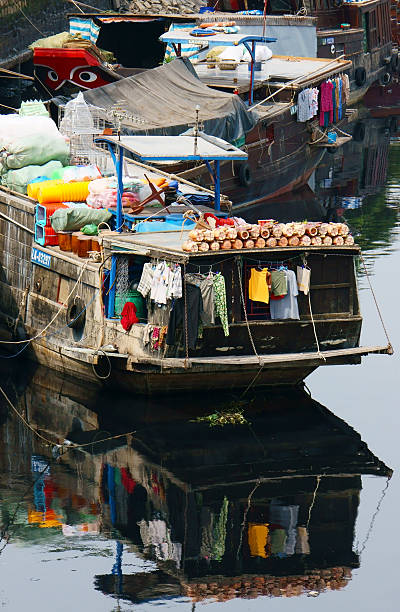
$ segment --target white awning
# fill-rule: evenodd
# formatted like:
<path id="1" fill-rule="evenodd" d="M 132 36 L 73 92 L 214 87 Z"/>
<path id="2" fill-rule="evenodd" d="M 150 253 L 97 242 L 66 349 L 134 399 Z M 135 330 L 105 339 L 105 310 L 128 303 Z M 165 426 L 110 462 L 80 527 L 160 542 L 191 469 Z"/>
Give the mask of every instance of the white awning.
<path id="1" fill-rule="evenodd" d="M 112 144 L 132 153 L 144 161 L 205 160 L 209 161 L 216 160 L 246 160 L 248 156 L 245 152 L 230 144 L 223 140 L 205 135 L 199 135 L 197 139 L 197 144 L 194 136 L 121 136 L 120 140 L 117 136 L 102 136 L 95 141 Z"/>

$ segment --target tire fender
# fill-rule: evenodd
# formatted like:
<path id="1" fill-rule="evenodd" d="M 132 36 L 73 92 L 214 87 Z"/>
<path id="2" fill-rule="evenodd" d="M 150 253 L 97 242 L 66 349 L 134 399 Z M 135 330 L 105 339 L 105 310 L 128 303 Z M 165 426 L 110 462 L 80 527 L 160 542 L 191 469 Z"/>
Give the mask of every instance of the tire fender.
<path id="1" fill-rule="evenodd" d="M 83 329 L 85 324 L 86 316 L 86 306 L 80 297 L 75 297 L 68 302 L 66 314 L 66 323 L 69 328 L 77 330 Z"/>

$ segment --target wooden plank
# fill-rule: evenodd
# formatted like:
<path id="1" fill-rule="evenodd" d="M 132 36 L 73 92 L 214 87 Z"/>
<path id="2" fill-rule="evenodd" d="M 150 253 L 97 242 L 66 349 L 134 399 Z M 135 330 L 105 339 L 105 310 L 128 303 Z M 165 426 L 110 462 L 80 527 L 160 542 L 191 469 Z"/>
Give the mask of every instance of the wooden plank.
<path id="1" fill-rule="evenodd" d="M 183 358 L 157 358 L 153 357 L 145 358 L 138 358 L 136 362 L 141 364 L 158 365 L 164 368 L 184 368 L 188 366 L 210 364 L 224 366 L 235 365 L 240 366 L 283 365 L 285 364 L 289 366 L 294 362 L 317 361 L 321 366 L 327 361 L 345 357 L 361 356 L 371 354 L 391 354 L 391 348 L 380 346 L 366 346 L 347 349 L 340 349 L 317 352 L 280 354 L 270 355 L 259 355 L 259 358 L 254 355 L 221 357 L 190 357 L 188 361 Z"/>

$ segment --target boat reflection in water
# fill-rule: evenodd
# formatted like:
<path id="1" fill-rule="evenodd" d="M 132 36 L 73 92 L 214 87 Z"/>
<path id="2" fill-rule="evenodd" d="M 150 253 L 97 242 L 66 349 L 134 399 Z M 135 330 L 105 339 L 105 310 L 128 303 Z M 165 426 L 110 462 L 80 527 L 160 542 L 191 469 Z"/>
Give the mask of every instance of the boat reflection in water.
<path id="1" fill-rule="evenodd" d="M 11 480 L 16 503 L 23 484 L 16 475 L 29 472 L 33 491 L 25 498 L 26 514 L 19 512 L 19 523 L 11 536 L 25 542 L 37 539 L 78 536 L 105 537 L 116 541 L 116 559 L 110 558 L 110 574 L 95 576 L 95 587 L 106 594 L 135 602 L 187 597 L 194 601 L 311 594 L 344 588 L 361 561 L 353 546 L 363 473 L 389 477 L 392 472 L 372 454 L 357 432 L 302 390 L 275 390 L 265 396 L 252 396 L 244 402 L 227 402 L 217 397 L 186 401 L 181 397 L 164 405 L 149 399 L 135 399 L 90 395 L 90 389 L 52 376 L 39 367 L 25 391 L 7 390 L 32 427 L 45 437 L 60 443 L 66 438 L 85 447 L 67 450 L 55 463 L 51 458 L 52 452 L 11 413 L 2 423 L 3 449 L 1 453 L 2 491 Z M 210 426 L 210 420 L 233 415 L 239 421 L 242 408 L 245 424 Z M 104 442 L 100 441 L 129 426 L 136 433 Z M 13 504 L 8 500 L 8 508 L 1 502 L 3 529 L 6 517 L 12 514 Z M 127 422 L 117 424 L 115 415 L 124 407 Z M 215 415 L 199 422 L 198 415 Z"/>

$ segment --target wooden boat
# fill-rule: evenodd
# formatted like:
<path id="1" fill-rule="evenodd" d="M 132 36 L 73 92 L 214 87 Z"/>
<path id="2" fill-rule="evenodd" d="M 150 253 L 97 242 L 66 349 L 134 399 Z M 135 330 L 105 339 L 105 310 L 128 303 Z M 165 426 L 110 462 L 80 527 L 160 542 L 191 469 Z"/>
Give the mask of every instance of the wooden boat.
<path id="1" fill-rule="evenodd" d="M 318 118 L 302 123 L 297 121 L 295 100 L 302 87 L 317 87 L 329 76 L 338 74 L 349 67 L 350 63 L 339 60 L 333 62 L 317 59 L 297 58 L 294 69 L 290 58 L 277 57 L 269 60 L 268 74 L 258 73 L 251 85 L 247 63 L 242 67 L 239 76 L 227 71 L 208 70 L 205 62 L 193 65 L 199 79 L 192 74 L 186 60 L 175 61 L 101 88 L 86 91 L 84 96 L 87 103 L 100 109 L 110 109 L 124 98 L 124 112 L 141 118 L 145 122 L 135 127 L 129 119 L 120 121 L 122 132 L 128 134 L 143 133 L 144 128 L 148 134 L 174 134 L 181 133 L 196 120 L 194 107 L 199 103 L 199 120 L 206 132 L 223 138 L 247 150 L 249 155 L 246 163 L 238 164 L 224 163 L 221 171 L 222 191 L 237 208 L 251 207 L 258 202 L 290 192 L 305 184 L 322 158 L 327 147 L 338 147 L 349 139 L 339 131 L 336 142 L 329 145 L 326 134 L 318 127 Z M 162 168 L 210 188 L 212 184 L 205 164 L 196 165 L 173 162 Z M 268 99 L 249 113 L 245 103 L 253 91 L 259 101 L 269 97 L 268 91 L 278 92 L 274 100 Z M 178 108 L 179 112 L 160 114 L 156 99 L 162 99 L 166 108 Z M 339 130 L 345 131 L 347 116 L 343 108 L 343 118 L 336 124 Z M 243 105 L 232 92 L 238 89 L 243 101 Z M 185 83 L 185 98 L 182 99 L 180 83 Z M 287 81 L 293 80 L 293 70 L 297 78 L 296 83 L 288 85 Z M 273 84 L 268 77 L 276 73 Z M 140 98 L 135 94 L 139 89 L 141 93 Z"/>
<path id="2" fill-rule="evenodd" d="M 344 57 L 352 60 L 352 68 L 349 73 L 351 81 L 351 104 L 361 100 L 373 83 L 388 84 L 393 76 L 399 69 L 398 48 L 391 45 L 396 39 L 392 31 L 391 0 L 366 0 L 351 2 L 344 2 L 336 0 L 297 0 L 282 8 L 279 3 L 272 2 L 267 5 L 267 32 L 269 32 L 268 19 L 272 15 L 282 15 L 282 13 L 303 14 L 317 18 L 317 36 L 318 40 L 317 55 L 322 58 Z M 235 14 L 234 19 L 239 24 L 251 23 L 263 26 L 264 16 L 240 15 Z M 210 22 L 221 20 L 221 12 L 216 12 L 215 15 L 208 13 L 200 17 Z M 231 10 L 229 1 L 216 4 L 222 12 Z M 252 7 L 264 11 L 264 1 L 252 2 Z M 241 10 L 246 8 L 245 3 L 240 1 L 234 4 Z M 214 6 L 211 1 L 210 6 Z M 229 16 L 233 16 L 230 11 Z"/>
<path id="3" fill-rule="evenodd" d="M 83 260 L 73 253 L 60 251 L 59 247 L 39 247 L 33 243 L 35 201 L 1 189 L 0 194 L 1 239 L 3 276 L 1 283 L 2 319 L 20 340 L 32 339 L 25 344 L 8 347 L 22 349 L 34 359 L 54 369 L 104 384 L 143 393 L 171 393 L 190 390 L 233 389 L 249 386 L 296 385 L 320 365 L 360 362 L 361 356 L 371 353 L 391 353 L 391 346 L 359 347 L 362 318 L 359 309 L 353 259 L 360 253 L 358 246 L 305 246 L 235 249 L 201 252 L 183 252 L 182 245 L 189 237 L 189 231 L 162 231 L 146 233 L 123 232 L 121 199 L 117 211 L 117 231 L 103 237 L 102 261 Z M 202 338 L 190 350 L 186 334 L 165 352 L 159 343 L 145 342 L 150 325 L 168 325 L 168 321 L 161 322 L 162 313 L 149 310 L 127 334 L 116 314 L 117 287 L 123 287 L 130 268 L 142 271 L 144 263 L 161 260 L 181 265 L 184 270 L 213 270 L 223 275 L 226 289 L 229 326 L 229 337 L 221 324 L 205 326 Z M 273 268 L 288 260 L 294 265 L 306 261 L 312 270 L 311 299 L 299 295 L 300 320 L 270 320 L 265 305 L 254 309 L 247 299 L 248 276 L 255 260 L 260 265 Z M 147 159 L 149 149 L 144 137 L 101 138 L 119 152 L 120 168 L 123 151 L 134 151 Z M 170 145 L 170 137 L 165 137 L 169 142 L 157 148 L 165 158 L 165 145 L 173 150 L 171 157 L 179 146 L 178 157 L 184 158 L 185 138 L 177 137 L 179 144 Z M 235 151 L 222 151 L 215 158 L 235 157 Z M 193 142 L 188 146 L 193 157 Z"/>
<path id="4" fill-rule="evenodd" d="M 38 368 L 27 387 L 20 363 L 18 386 L 8 392 L 18 409 L 25 408 L 32 426 L 53 441 L 87 446 L 66 451 L 43 477 L 41 485 L 52 492 L 52 499 L 68 500 L 71 512 L 65 517 L 60 502 L 57 520 L 52 522 L 57 538 L 94 533 L 109 538 L 119 530 L 115 571 L 119 577 L 116 587 L 115 576 L 100 574 L 95 577 L 95 587 L 105 594 L 136 602 L 185 596 L 201 602 L 205 597 L 222 600 L 263 596 L 299 595 L 311 591 L 324 592 L 329 579 L 331 591 L 347 587 L 354 569 L 360 567 L 360 557 L 353 547 L 354 529 L 363 485 L 362 475 L 371 474 L 383 478 L 391 478 L 392 471 L 372 453 L 356 431 L 301 389 L 270 390 L 268 394 L 252 394 L 251 401 L 239 404 L 251 425 L 210 427 L 207 421 L 196 421 L 197 416 L 227 410 L 226 395 L 197 395 L 190 401 L 178 397 L 171 401 L 136 399 L 133 410 L 127 410 L 126 397 L 100 392 L 89 399 L 83 382 L 49 375 L 47 368 Z M 12 476 L 16 485 L 7 496 L 19 500 L 22 493 L 21 471 L 38 471 L 51 457 L 51 448 L 45 447 L 31 430 L 23 437 L 31 450 L 19 463 L 6 461 L 0 466 L 7 479 L 0 486 L 6 486 Z M 265 538 L 266 550 L 250 548 L 251 524 L 282 523 L 272 519 L 279 511 L 288 537 L 290 529 L 292 545 L 280 557 L 271 545 L 273 538 Z M 7 435 L 0 461 L 21 449 L 21 424 L 15 415 L 7 423 Z M 25 500 L 30 520 L 35 519 L 43 535 L 48 511 L 53 511 L 45 501 L 38 516 L 33 496 Z M 205 532 L 219 518 L 226 536 L 217 547 L 207 550 Z M 124 572 L 133 549 L 136 558 L 151 559 L 155 565 L 144 573 L 140 569 Z M 153 510 L 157 512 L 158 527 L 166 526 L 164 554 L 155 533 L 146 539 L 146 526 L 155 526 Z M 98 441 L 133 429 L 137 431 L 129 440 L 124 436 L 105 442 Z M 75 468 L 78 461 L 80 469 L 78 481 Z M 27 532 L 24 528 L 19 537 L 23 540 Z M 191 517 L 184 529 L 186 515 Z M 254 430 L 259 443 L 254 443 Z"/>

